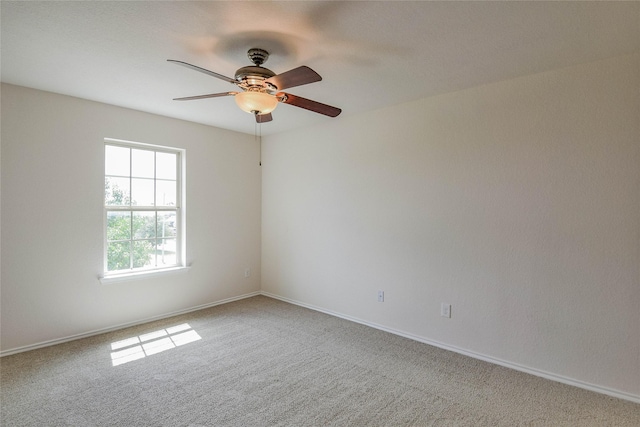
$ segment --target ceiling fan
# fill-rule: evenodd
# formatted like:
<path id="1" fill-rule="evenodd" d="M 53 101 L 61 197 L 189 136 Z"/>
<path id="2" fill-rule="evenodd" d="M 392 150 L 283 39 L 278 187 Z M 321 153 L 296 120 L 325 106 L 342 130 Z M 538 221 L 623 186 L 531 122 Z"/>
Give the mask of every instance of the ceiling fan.
<path id="1" fill-rule="evenodd" d="M 256 122 L 261 123 L 272 121 L 271 113 L 280 102 L 305 109 L 331 117 L 336 117 L 341 113 L 341 109 L 284 92 L 282 90 L 323 80 L 320 75 L 307 66 L 302 66 L 277 75 L 272 71 L 261 66 L 268 59 L 269 53 L 263 49 L 253 48 L 248 50 L 248 57 L 255 65 L 242 67 L 236 71 L 234 79 L 185 62 L 169 59 L 168 61 L 206 74 L 231 83 L 239 87 L 242 90 L 177 98 L 173 100 L 183 101 L 228 96 L 234 96 L 237 104 L 243 111 L 255 114 Z"/>

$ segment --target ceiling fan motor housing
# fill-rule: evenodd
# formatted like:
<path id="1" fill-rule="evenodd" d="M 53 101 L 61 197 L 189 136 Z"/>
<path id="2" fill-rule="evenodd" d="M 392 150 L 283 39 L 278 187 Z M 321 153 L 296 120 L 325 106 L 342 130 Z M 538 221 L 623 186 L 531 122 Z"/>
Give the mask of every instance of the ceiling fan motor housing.
<path id="1" fill-rule="evenodd" d="M 258 66 L 246 66 L 237 70 L 235 74 L 235 79 L 239 82 L 239 86 L 248 90 L 253 89 L 253 90 L 260 89 L 268 89 L 267 85 L 263 82 L 267 79 L 276 75 L 274 72 L 266 68 Z"/>
<path id="2" fill-rule="evenodd" d="M 264 81 L 276 75 L 273 71 L 261 66 L 268 58 L 269 54 L 265 49 L 253 48 L 248 50 L 247 55 L 254 64 L 253 66 L 246 66 L 237 70 L 235 74 L 235 80 L 239 82 L 239 86 L 245 90 L 254 91 L 267 92 L 276 89 L 264 82 Z"/>

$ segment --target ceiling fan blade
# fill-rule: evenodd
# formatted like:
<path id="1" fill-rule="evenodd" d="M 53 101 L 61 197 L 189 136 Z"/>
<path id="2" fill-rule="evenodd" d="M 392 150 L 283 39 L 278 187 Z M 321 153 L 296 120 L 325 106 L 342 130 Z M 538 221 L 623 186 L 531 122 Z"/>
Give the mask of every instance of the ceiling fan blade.
<path id="1" fill-rule="evenodd" d="M 256 119 L 256 123 L 264 123 L 269 122 L 273 120 L 272 114 L 271 113 L 268 113 L 264 114 L 257 114 L 255 115 Z"/>
<path id="2" fill-rule="evenodd" d="M 276 95 L 280 100 L 281 102 L 292 105 L 318 113 L 326 115 L 331 117 L 335 117 L 339 115 L 342 111 L 341 109 L 311 100 L 294 95 L 282 92 L 281 92 Z"/>
<path id="3" fill-rule="evenodd" d="M 181 61 L 169 59 L 167 61 L 198 71 L 217 78 L 228 82 L 233 84 L 237 84 L 236 80 L 203 68 Z"/>
<path id="4" fill-rule="evenodd" d="M 308 84 L 322 80 L 322 77 L 312 69 L 306 66 L 300 66 L 300 67 L 290 70 L 267 79 L 265 82 L 274 86 L 278 90 L 282 90 L 297 86 Z"/>
<path id="5" fill-rule="evenodd" d="M 193 100 L 211 98 L 227 96 L 233 96 L 237 94 L 237 92 L 222 92 L 224 93 L 204 94 L 206 95 L 191 96 L 187 97 L 175 98 L 172 100 L 180 101 Z"/>

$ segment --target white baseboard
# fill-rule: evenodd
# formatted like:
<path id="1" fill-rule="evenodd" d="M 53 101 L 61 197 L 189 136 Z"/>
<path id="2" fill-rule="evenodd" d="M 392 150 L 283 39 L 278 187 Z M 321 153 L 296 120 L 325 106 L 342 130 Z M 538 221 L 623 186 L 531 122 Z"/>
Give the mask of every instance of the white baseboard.
<path id="1" fill-rule="evenodd" d="M 291 299 L 267 292 L 261 291 L 262 295 L 296 305 L 354 322 L 420 342 L 477 359 L 533 375 L 580 388 L 637 403 L 640 403 L 640 395 L 633 394 L 589 383 L 511 362 L 436 341 L 423 337 L 390 328 L 354 317 Z"/>
<path id="2" fill-rule="evenodd" d="M 168 313 L 114 326 L 90 331 L 57 339 L 51 340 L 12 349 L 0 351 L 0 357 L 8 356 L 10 355 L 37 349 L 97 335 L 122 329 L 154 321 L 172 317 L 224 304 L 259 295 L 262 293 L 257 291 L 250 293 L 225 299 L 210 303 Z"/>

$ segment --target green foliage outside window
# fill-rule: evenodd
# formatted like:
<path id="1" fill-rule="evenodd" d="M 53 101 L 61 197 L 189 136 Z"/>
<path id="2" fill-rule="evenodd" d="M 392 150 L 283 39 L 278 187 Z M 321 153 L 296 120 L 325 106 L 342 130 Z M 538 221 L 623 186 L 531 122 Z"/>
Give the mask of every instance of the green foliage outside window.
<path id="1" fill-rule="evenodd" d="M 149 263 L 155 254 L 155 240 L 130 240 L 132 230 L 135 230 L 135 236 L 155 238 L 155 217 L 151 221 L 149 217 L 134 215 L 131 219 L 131 212 L 127 211 L 117 215 L 107 215 L 107 271 L 123 270 L 143 267 Z M 105 185 L 106 204 L 112 206 L 125 206 L 129 204 L 129 197 L 125 196 L 124 192 L 115 185 L 111 185 L 107 178 Z M 133 249 L 133 260 L 131 260 L 131 253 Z"/>
<path id="2" fill-rule="evenodd" d="M 130 268 L 131 258 L 131 252 L 133 248 L 133 268 L 138 268 L 146 266 L 155 254 L 155 246 L 151 240 L 118 241 L 112 242 L 112 237 L 130 234 L 132 223 L 130 216 L 109 216 L 107 224 L 107 237 L 109 241 L 108 245 L 107 256 L 108 271 L 122 270 Z M 148 221 L 144 218 L 134 216 L 133 223 L 133 228 L 144 227 L 148 227 Z"/>

